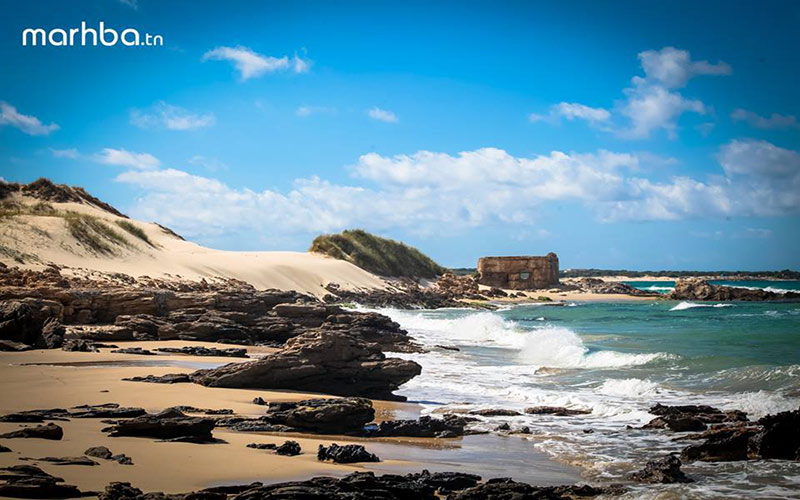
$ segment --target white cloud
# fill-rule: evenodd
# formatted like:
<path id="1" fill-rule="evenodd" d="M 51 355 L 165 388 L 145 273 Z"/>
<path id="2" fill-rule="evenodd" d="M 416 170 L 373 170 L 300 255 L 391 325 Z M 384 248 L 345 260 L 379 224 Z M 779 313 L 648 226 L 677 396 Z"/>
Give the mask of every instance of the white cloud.
<path id="1" fill-rule="evenodd" d="M 106 148 L 94 155 L 95 161 L 104 164 L 125 167 L 142 170 L 155 169 L 160 165 L 160 161 L 155 157 L 148 153 L 136 153 L 121 149 Z"/>
<path id="2" fill-rule="evenodd" d="M 29 135 L 49 135 L 50 133 L 59 129 L 59 125 L 52 123 L 46 125 L 41 122 L 37 117 L 29 115 L 25 115 L 18 112 L 15 107 L 4 101 L 0 101 L 0 125 L 10 125 Z"/>
<path id="3" fill-rule="evenodd" d="M 373 107 L 367 111 L 368 116 L 372 119 L 389 123 L 396 123 L 398 120 L 398 118 L 394 112 L 382 109 L 377 107 Z"/>
<path id="4" fill-rule="evenodd" d="M 530 122 L 545 121 L 556 121 L 563 117 L 568 120 L 581 119 L 593 124 L 597 124 L 608 121 L 611 117 L 611 113 L 607 110 L 602 108 L 594 108 L 578 103 L 572 103 L 562 102 L 551 106 L 549 113 L 545 115 L 533 113 L 529 115 Z"/>
<path id="5" fill-rule="evenodd" d="M 800 125 L 794 115 L 782 115 L 777 113 L 773 113 L 768 117 L 763 117 L 754 112 L 739 108 L 733 111 L 730 116 L 733 121 L 745 121 L 754 128 L 765 129 L 796 128 L 800 127 Z"/>
<path id="6" fill-rule="evenodd" d="M 189 164 L 200 166 L 210 171 L 215 172 L 221 170 L 227 170 L 228 166 L 223 162 L 215 158 L 205 156 L 201 155 L 193 155 L 188 161 Z"/>
<path id="7" fill-rule="evenodd" d="M 657 85 L 649 85 L 642 83 L 638 86 L 625 90 L 628 98 L 624 105 L 620 108 L 620 113 L 630 119 L 630 125 L 618 132 L 621 137 L 636 139 L 647 138 L 655 129 L 664 129 L 667 133 L 668 137 L 673 139 L 677 137 L 677 122 L 679 117 L 686 112 L 692 112 L 700 114 L 706 114 L 706 106 L 700 100 L 688 100 L 678 93 Z"/>
<path id="8" fill-rule="evenodd" d="M 310 61 L 303 59 L 296 55 L 291 58 L 285 56 L 278 58 L 257 53 L 250 48 L 241 46 L 233 47 L 219 46 L 203 54 L 203 60 L 226 60 L 232 62 L 239 73 L 240 80 L 243 81 L 269 73 L 288 70 L 298 73 L 308 72 L 310 68 Z"/>
<path id="9" fill-rule="evenodd" d="M 61 158 L 76 159 L 79 157 L 79 153 L 76 148 L 72 148 L 59 150 L 59 149 L 50 148 L 51 154 L 52 152 L 53 157 L 57 158 Z"/>
<path id="10" fill-rule="evenodd" d="M 714 64 L 704 61 L 691 61 L 690 52 L 672 47 L 664 47 L 660 51 L 650 50 L 639 53 L 638 57 L 645 72 L 646 78 L 667 88 L 679 88 L 684 86 L 691 77 L 702 75 L 728 75 L 732 74 L 732 69 L 727 63 L 721 62 Z"/>
<path id="11" fill-rule="evenodd" d="M 298 107 L 295 113 L 299 117 L 307 117 L 313 114 L 324 113 L 335 113 L 336 109 L 331 107 L 302 105 L 304 106 Z"/>
<path id="12" fill-rule="evenodd" d="M 133 109 L 130 113 L 130 123 L 141 128 L 146 128 L 163 127 L 170 130 L 192 130 L 212 126 L 215 122 L 215 117 L 213 113 L 203 114 L 193 113 L 183 108 L 169 104 L 163 101 L 160 101 L 149 109 L 143 110 Z"/>

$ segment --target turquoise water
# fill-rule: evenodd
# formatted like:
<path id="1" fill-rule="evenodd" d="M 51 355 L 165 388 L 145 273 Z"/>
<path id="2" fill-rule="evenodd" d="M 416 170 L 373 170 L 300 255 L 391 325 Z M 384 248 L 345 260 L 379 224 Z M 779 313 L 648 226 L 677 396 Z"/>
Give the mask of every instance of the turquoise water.
<path id="1" fill-rule="evenodd" d="M 708 280 L 712 284 L 739 287 L 764 289 L 778 293 L 784 293 L 787 291 L 800 291 L 800 281 L 792 280 Z M 674 289 L 675 281 L 640 281 L 625 281 L 624 283 L 643 290 L 660 293 L 669 293 Z"/>
<path id="2" fill-rule="evenodd" d="M 529 444 L 562 462 L 582 467 L 587 480 L 618 481 L 647 462 L 686 445 L 672 440 L 674 434 L 628 429 L 641 426 L 654 417 L 646 411 L 656 402 L 668 404 L 706 404 L 747 411 L 753 417 L 800 407 L 800 303 L 746 303 L 724 304 L 660 301 L 620 303 L 573 303 L 566 306 L 527 305 L 494 312 L 466 310 L 408 311 L 382 310 L 408 330 L 411 335 L 431 349 L 429 353 L 405 355 L 423 365 L 423 374 L 401 387 L 400 393 L 423 404 L 426 412 L 455 411 L 486 407 L 522 409 L 536 404 L 591 409 L 591 415 L 572 417 L 525 416 L 483 419 L 486 430 L 508 421 L 512 428 L 527 425 L 535 432 Z M 785 498 L 799 495 L 800 463 L 751 462 L 724 464 L 688 464 L 684 470 L 703 479 L 692 486 L 660 486 L 656 489 L 685 498 L 718 498 L 732 495 L 756 498 Z M 459 347 L 459 351 L 439 349 L 437 345 Z"/>

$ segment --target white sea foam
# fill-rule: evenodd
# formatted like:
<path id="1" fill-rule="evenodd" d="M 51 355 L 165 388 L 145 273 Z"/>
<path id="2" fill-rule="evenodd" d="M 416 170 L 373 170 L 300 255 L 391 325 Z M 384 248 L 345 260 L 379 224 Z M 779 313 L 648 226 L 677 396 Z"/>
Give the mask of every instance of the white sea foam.
<path id="1" fill-rule="evenodd" d="M 608 379 L 600 386 L 595 389 L 596 393 L 609 396 L 618 397 L 649 398 L 661 394 L 661 389 L 659 385 L 649 380 L 644 380 L 636 378 L 629 378 L 625 379 Z"/>
<path id="2" fill-rule="evenodd" d="M 733 304 L 722 303 L 716 304 L 701 304 L 685 301 L 683 301 L 669 310 L 671 311 L 679 311 L 686 310 L 694 308 L 716 308 L 733 307 Z"/>
<path id="3" fill-rule="evenodd" d="M 568 328 L 551 326 L 531 330 L 527 335 L 519 357 L 522 362 L 533 365 L 554 368 L 600 368 L 628 366 L 645 364 L 656 359 L 668 357 L 663 353 L 649 353 L 637 354 L 612 351 L 599 351 L 590 353 L 588 349 L 577 334 Z"/>

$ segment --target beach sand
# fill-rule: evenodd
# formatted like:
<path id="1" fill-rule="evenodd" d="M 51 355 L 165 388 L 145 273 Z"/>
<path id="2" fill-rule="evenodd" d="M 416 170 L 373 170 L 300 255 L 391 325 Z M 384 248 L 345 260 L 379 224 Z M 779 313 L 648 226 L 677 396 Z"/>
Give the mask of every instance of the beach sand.
<path id="1" fill-rule="evenodd" d="M 107 425 L 96 419 L 72 419 L 66 422 L 55 422 L 64 428 L 64 438 L 60 442 L 37 439 L 1 439 L 0 443 L 14 451 L 0 454 L 0 465 L 33 464 L 85 490 L 101 490 L 109 481 L 126 481 L 146 491 L 184 492 L 214 485 L 304 479 L 319 475 L 343 476 L 354 471 L 372 470 L 378 472 L 405 473 L 425 468 L 510 476 L 540 484 L 563 484 L 579 481 L 577 469 L 557 464 L 535 449 L 531 442 L 518 437 L 479 436 L 451 439 L 388 438 L 377 440 L 363 440 L 346 437 L 289 434 L 242 433 L 220 428 L 214 430 L 214 436 L 225 442 L 213 444 L 166 443 L 147 438 L 109 437 L 100 430 Z M 257 395 L 268 401 L 294 401 L 320 395 L 280 391 L 210 388 L 194 384 L 160 384 L 125 382 L 121 378 L 141 375 L 185 372 L 230 362 L 246 362 L 242 359 L 172 355 L 145 356 L 109 353 L 105 348 L 102 353 L 87 353 L 41 350 L 18 353 L 0 353 L 0 413 L 47 408 L 66 408 L 83 404 L 119 403 L 124 406 L 140 406 L 153 413 L 177 404 L 216 409 L 229 408 L 242 415 L 255 416 L 263 414 L 265 408 L 251 403 Z M 59 466 L 44 462 L 21 461 L 21 457 L 80 456 L 89 447 L 102 445 L 133 458 L 133 467 L 99 459 L 100 466 Z M 376 464 L 341 465 L 316 461 L 316 450 L 319 444 L 360 443 L 383 459 Z M 416 418 L 421 410 L 417 404 L 375 401 L 376 419 Z M 279 456 L 269 451 L 246 448 L 247 442 L 280 443 L 288 439 L 297 440 L 304 452 L 296 457 Z M 215 344 L 196 342 L 119 342 L 120 348 L 137 346 L 150 349 L 191 345 L 220 346 Z M 519 467 L 492 469 L 491 462 L 499 463 L 501 458 L 517 460 Z M 0 423 L 0 433 L 16 430 L 24 424 Z M 250 354 L 261 355 L 271 352 L 269 348 L 247 347 Z"/>

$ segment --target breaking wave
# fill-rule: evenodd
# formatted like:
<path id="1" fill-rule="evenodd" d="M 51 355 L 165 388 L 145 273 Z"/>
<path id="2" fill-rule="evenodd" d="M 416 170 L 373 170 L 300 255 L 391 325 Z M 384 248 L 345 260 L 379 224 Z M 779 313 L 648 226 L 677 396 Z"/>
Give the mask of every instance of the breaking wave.
<path id="1" fill-rule="evenodd" d="M 716 308 L 733 307 L 733 304 L 722 303 L 718 304 L 699 304 L 691 302 L 683 301 L 669 310 L 671 311 L 679 311 L 686 310 L 694 308 Z"/>

